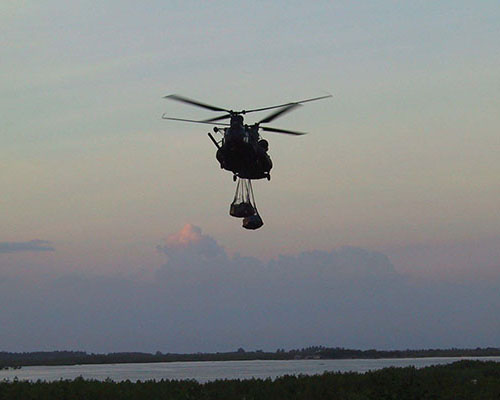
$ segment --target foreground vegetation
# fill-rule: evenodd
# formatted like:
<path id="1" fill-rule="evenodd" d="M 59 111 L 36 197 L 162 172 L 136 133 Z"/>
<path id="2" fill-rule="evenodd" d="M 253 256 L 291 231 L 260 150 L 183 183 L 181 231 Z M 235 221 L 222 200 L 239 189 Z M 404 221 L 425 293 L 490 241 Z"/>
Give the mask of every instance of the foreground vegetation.
<path id="1" fill-rule="evenodd" d="M 288 400 L 299 399 L 340 399 L 344 400 L 381 399 L 452 399 L 483 400 L 500 398 L 500 363 L 464 360 L 452 364 L 435 366 L 418 369 L 412 367 L 402 368 L 391 368 L 365 373 L 328 373 L 312 376 L 286 376 L 276 379 L 222 380 L 201 384 L 194 381 L 174 381 L 168 380 L 139 382 L 135 383 L 128 381 L 122 382 L 86 380 L 80 378 L 49 383 L 45 382 L 0 382 L 0 400 L 19 399 L 149 399 L 201 399 L 205 400 L 244 399 L 284 399 Z"/>
<path id="2" fill-rule="evenodd" d="M 460 349 L 456 348 L 448 349 L 396 350 L 362 350 L 339 348 L 331 348 L 320 346 L 313 346 L 305 348 L 290 350 L 279 349 L 275 352 L 265 352 L 261 350 L 247 351 L 241 348 L 233 352 L 201 353 L 185 354 L 156 352 L 156 354 L 136 352 L 130 352 L 99 354 L 91 354 L 79 351 L 26 352 L 22 353 L 0 352 L 0 368 L 7 367 L 42 365 L 108 364 L 125 363 L 171 362 L 178 361 L 224 361 L 247 360 L 282 360 L 305 359 L 361 359 L 394 358 L 447 357 L 471 357 L 500 356 L 500 348 L 492 348 Z"/>

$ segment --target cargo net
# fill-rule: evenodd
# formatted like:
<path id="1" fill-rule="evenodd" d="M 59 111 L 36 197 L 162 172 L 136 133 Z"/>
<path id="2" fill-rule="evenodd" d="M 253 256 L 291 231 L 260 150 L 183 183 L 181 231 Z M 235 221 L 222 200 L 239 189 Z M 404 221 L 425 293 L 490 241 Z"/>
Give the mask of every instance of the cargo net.
<path id="1" fill-rule="evenodd" d="M 239 218 L 243 218 L 243 228 L 253 230 L 257 229 L 263 226 L 263 221 L 258 212 L 255 201 L 251 180 L 238 178 L 235 194 L 233 201 L 231 204 L 229 214 L 234 217 Z"/>

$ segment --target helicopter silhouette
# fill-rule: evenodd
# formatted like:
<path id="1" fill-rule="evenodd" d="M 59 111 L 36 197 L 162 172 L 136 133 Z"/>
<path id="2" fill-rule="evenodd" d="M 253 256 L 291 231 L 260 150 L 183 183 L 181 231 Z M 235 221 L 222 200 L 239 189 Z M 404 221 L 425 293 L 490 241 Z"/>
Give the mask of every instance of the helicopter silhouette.
<path id="1" fill-rule="evenodd" d="M 266 124 L 308 102 L 324 99 L 332 96 L 328 95 L 277 105 L 247 110 L 235 111 L 197 101 L 175 94 L 163 97 L 169 99 L 213 111 L 226 113 L 222 115 L 206 120 L 197 120 L 169 117 L 163 114 L 162 119 L 193 123 L 214 125 L 213 132 L 222 134 L 222 138 L 218 142 L 209 131 L 208 135 L 217 148 L 216 156 L 221 168 L 232 172 L 234 182 L 238 178 L 243 179 L 254 180 L 266 178 L 268 180 L 272 179 L 270 174 L 273 164 L 269 155 L 269 142 L 260 136 L 259 130 L 290 135 L 303 135 L 307 133 L 260 125 Z M 278 109 L 259 121 L 250 125 L 244 124 L 244 114 L 264 111 L 272 109 Z M 229 123 L 218 122 L 229 118 Z"/>

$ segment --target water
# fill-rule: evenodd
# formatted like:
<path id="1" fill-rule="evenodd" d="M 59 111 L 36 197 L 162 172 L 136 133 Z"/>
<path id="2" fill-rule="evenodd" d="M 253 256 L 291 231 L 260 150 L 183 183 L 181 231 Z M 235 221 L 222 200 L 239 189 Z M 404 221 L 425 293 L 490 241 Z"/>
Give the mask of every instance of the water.
<path id="1" fill-rule="evenodd" d="M 445 358 L 373 359 L 339 360 L 274 360 L 199 362 L 143 363 L 63 366 L 37 366 L 23 367 L 19 370 L 0 370 L 0 380 L 11 380 L 16 377 L 20 380 L 27 380 L 34 381 L 38 380 L 51 381 L 81 377 L 88 379 L 104 380 L 109 378 L 115 381 L 131 380 L 129 381 L 146 380 L 175 379 L 179 380 L 194 379 L 200 382 L 205 382 L 220 379 L 274 378 L 285 375 L 311 374 L 320 374 L 326 371 L 343 372 L 364 372 L 389 367 L 400 367 L 413 366 L 420 368 L 432 365 L 446 364 L 463 359 L 470 359 L 500 362 L 500 357 L 474 357 L 454 358 Z"/>

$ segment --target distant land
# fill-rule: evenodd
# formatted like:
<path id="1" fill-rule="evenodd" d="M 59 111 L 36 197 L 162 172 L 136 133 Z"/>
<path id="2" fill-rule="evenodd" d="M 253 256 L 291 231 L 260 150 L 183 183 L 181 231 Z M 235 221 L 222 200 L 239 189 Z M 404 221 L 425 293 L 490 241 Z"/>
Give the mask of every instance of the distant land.
<path id="1" fill-rule="evenodd" d="M 250 360 L 289 360 L 312 359 L 363 359 L 396 358 L 449 357 L 473 357 L 500 356 L 500 348 L 486 348 L 464 349 L 455 348 L 445 349 L 395 350 L 360 350 L 340 348 L 331 348 L 320 346 L 314 346 L 305 348 L 290 350 L 279 349 L 275 352 L 265 352 L 261 350 L 246 351 L 242 348 L 232 352 L 200 353 L 183 354 L 173 353 L 163 353 L 159 351 L 155 353 L 127 352 L 100 354 L 89 353 L 81 351 L 53 351 L 16 353 L 12 352 L 0 352 L 0 369 L 40 365 L 61 365 L 94 364 L 177 362 L 200 361 L 227 361 Z"/>

